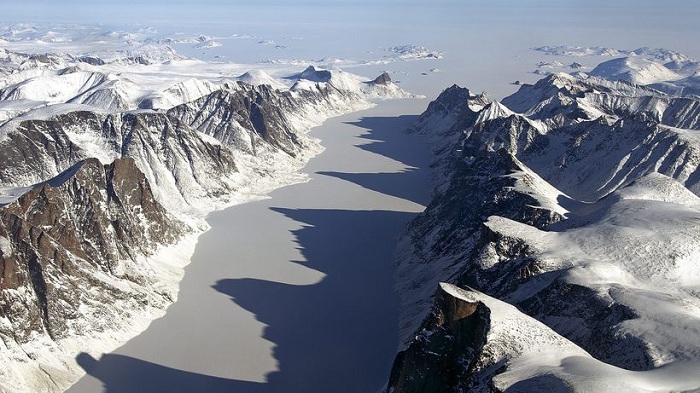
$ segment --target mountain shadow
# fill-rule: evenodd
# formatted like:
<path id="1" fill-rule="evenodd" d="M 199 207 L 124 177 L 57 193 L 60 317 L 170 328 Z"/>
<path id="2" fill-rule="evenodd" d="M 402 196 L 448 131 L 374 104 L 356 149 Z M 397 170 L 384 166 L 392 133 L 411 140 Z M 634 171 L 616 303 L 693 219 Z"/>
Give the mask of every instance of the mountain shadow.
<path id="1" fill-rule="evenodd" d="M 428 145 L 417 144 L 414 146 L 407 146 L 405 140 L 409 138 L 417 138 L 421 135 L 412 134 L 408 134 L 407 129 L 414 124 L 418 117 L 417 115 L 403 115 L 394 117 L 363 117 L 359 121 L 347 122 L 345 124 L 353 125 L 366 130 L 360 137 L 369 141 L 370 143 L 355 145 L 362 149 L 400 162 L 410 167 L 422 167 L 426 162 L 430 148 Z"/>
<path id="2" fill-rule="evenodd" d="M 266 324 L 263 337 L 276 344 L 274 355 L 279 363 L 279 371 L 269 374 L 266 392 L 377 392 L 386 382 L 397 345 L 398 298 L 392 285 L 393 265 L 393 248 L 385 246 L 393 244 L 393 237 L 414 214 L 385 211 L 357 211 L 272 208 L 305 226 L 293 232 L 305 261 L 291 261 L 325 273 L 326 277 L 314 285 L 292 285 L 255 279 L 228 279 L 218 281 L 213 288 L 231 297 L 232 301 L 255 314 L 257 319 Z"/>
<path id="3" fill-rule="evenodd" d="M 228 392 L 232 393 L 243 392 L 251 393 L 264 391 L 260 383 L 233 380 L 175 369 L 132 357 L 114 354 L 105 354 L 98 360 L 86 353 L 80 353 L 76 359 L 79 365 L 90 375 L 100 380 L 106 393 L 138 392 L 161 393 L 219 392 Z"/>
<path id="4" fill-rule="evenodd" d="M 360 121 L 347 123 L 367 130 L 360 137 L 369 141 L 369 143 L 354 145 L 363 150 L 386 157 L 406 165 L 409 169 L 399 172 L 351 173 L 331 171 L 319 171 L 318 174 L 337 178 L 354 183 L 368 189 L 414 202 L 423 205 L 429 203 L 430 195 L 426 190 L 428 166 L 431 158 L 430 151 L 427 145 L 416 141 L 409 143 L 404 142 L 410 138 L 416 140 L 422 136 L 409 134 L 405 130 L 414 123 L 417 116 L 409 115 L 394 117 L 364 117 Z"/>

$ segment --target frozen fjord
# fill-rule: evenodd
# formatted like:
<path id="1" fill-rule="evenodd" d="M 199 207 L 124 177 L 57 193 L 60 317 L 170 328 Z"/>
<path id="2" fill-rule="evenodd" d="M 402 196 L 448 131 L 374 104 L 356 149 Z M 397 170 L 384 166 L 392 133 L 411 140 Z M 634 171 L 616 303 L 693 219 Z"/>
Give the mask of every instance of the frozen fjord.
<path id="1" fill-rule="evenodd" d="M 69 392 L 96 391 L 102 386 L 108 391 L 167 391 L 172 388 L 247 391 L 357 391 L 378 390 L 385 382 L 396 347 L 397 299 L 391 284 L 393 271 L 392 256 L 397 234 L 428 198 L 425 168 L 428 152 L 420 138 L 402 133 L 413 117 L 397 115 L 418 111 L 425 104 L 420 100 L 382 102 L 378 107 L 327 121 L 311 133 L 323 139 L 326 150 L 304 169 L 312 175 L 309 182 L 286 187 L 270 194 L 270 199 L 236 206 L 210 215 L 208 221 L 212 229 L 201 237 L 181 285 L 178 301 L 171 306 L 164 317 L 153 322 L 147 330 L 116 351 L 97 360 L 85 354 L 77 359 L 89 374 L 72 387 Z"/>

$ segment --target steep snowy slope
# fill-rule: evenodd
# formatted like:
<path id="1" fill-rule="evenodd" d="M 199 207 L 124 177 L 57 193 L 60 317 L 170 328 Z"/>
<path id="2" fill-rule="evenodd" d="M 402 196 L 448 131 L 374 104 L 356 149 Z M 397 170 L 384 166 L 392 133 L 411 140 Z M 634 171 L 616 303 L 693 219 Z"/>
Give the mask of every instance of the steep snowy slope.
<path id="1" fill-rule="evenodd" d="M 411 97 L 383 75 L 373 81 L 340 71 L 316 70 L 296 75 L 291 90 L 281 83 L 255 84 L 224 79 L 220 72 L 192 78 L 196 70 L 217 68 L 200 62 L 176 61 L 155 65 L 145 61 L 105 62 L 96 57 L 79 60 L 66 56 L 47 56 L 27 65 L 27 59 L 18 55 L 22 68 L 15 67 L 0 90 L 0 109 L 5 120 L 0 126 L 0 278 L 0 337 L 4 349 L 0 353 L 0 391 L 61 391 L 85 371 L 74 362 L 77 352 L 109 351 L 144 329 L 152 319 L 158 317 L 177 296 L 177 285 L 192 252 L 197 235 L 207 228 L 203 218 L 212 210 L 260 196 L 277 187 L 306 179 L 297 170 L 322 149 L 318 140 L 308 137 L 308 129 L 329 117 L 372 106 L 371 100 Z M 248 82 L 272 82 L 261 73 L 251 73 Z M 328 76 L 322 83 L 313 81 L 315 72 Z M 198 69 L 182 72 L 192 64 Z"/>
<path id="2" fill-rule="evenodd" d="M 198 99 L 212 93 L 220 88 L 213 83 L 205 80 L 200 80 L 192 78 L 178 83 L 163 90 L 151 93 L 138 99 L 139 103 L 138 105 L 140 109 L 168 109 L 178 105 Z"/>
<path id="3" fill-rule="evenodd" d="M 275 79 L 263 70 L 250 70 L 239 76 L 237 79 L 238 80 L 244 83 L 255 86 L 264 85 L 268 85 L 275 89 L 283 90 L 287 87 L 279 81 Z"/>
<path id="4" fill-rule="evenodd" d="M 595 78 L 582 79 L 560 74 L 547 77 L 533 86 L 527 85 L 501 103 L 493 102 L 471 110 L 468 90 L 452 87 L 435 100 L 416 125 L 420 132 L 444 135 L 447 129 L 455 142 L 440 156 L 442 180 L 429 207 L 411 223 L 400 241 L 396 279 L 402 302 L 400 333 L 405 353 L 398 355 L 389 391 L 421 391 L 422 376 L 451 374 L 454 378 L 440 381 L 448 390 L 501 391 L 518 386 L 518 391 L 537 388 L 585 390 L 660 391 L 700 388 L 692 370 L 700 361 L 700 300 L 698 296 L 700 245 L 697 235 L 700 215 L 700 141 L 697 134 L 697 99 L 672 97 L 649 88 Z M 514 306 L 548 326 L 568 345 L 577 345 L 596 359 L 553 359 L 552 368 L 527 355 L 527 360 L 493 362 L 481 367 L 474 354 L 490 346 L 488 335 L 481 345 L 465 351 L 449 335 L 434 349 L 424 347 L 434 337 L 420 333 L 428 325 L 443 324 L 429 314 L 436 284 L 444 281 L 474 288 Z M 528 350 L 556 356 L 546 342 L 527 345 Z M 405 360 L 410 354 L 425 363 L 406 371 Z M 448 97 L 460 96 L 461 105 L 454 105 Z M 674 375 L 687 385 L 675 387 Z M 596 371 L 583 376 L 585 368 Z M 434 108 L 451 108 L 441 113 Z M 646 372 L 637 374 L 622 369 Z"/>

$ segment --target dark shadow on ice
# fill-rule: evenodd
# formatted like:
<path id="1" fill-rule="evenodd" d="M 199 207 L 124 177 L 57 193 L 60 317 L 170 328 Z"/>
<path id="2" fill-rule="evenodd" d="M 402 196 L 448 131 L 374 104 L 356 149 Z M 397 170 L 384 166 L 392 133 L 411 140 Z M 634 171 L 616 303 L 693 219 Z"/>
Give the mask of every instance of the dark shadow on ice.
<path id="1" fill-rule="evenodd" d="M 525 380 L 519 381 L 509 387 L 504 391 L 508 393 L 544 392 L 553 393 L 568 393 L 574 390 L 564 381 L 552 375 L 540 375 Z"/>
<path id="2" fill-rule="evenodd" d="M 421 136 L 407 134 L 406 129 L 415 122 L 417 116 L 407 115 L 396 117 L 366 117 L 357 122 L 348 123 L 367 130 L 360 137 L 371 142 L 357 145 L 358 148 L 395 160 L 410 168 L 402 172 L 351 173 L 328 171 L 319 171 L 318 174 L 334 177 L 354 183 L 368 189 L 407 200 L 424 205 L 428 203 L 430 196 L 426 189 L 427 185 L 426 173 L 431 157 L 429 148 L 420 141 Z M 408 138 L 413 139 L 410 144 L 405 142 Z"/>
<path id="3" fill-rule="evenodd" d="M 548 231 L 561 232 L 570 229 L 587 225 L 592 222 L 599 221 L 608 211 L 611 205 L 616 202 L 615 198 L 605 197 L 595 202 L 583 202 L 560 195 L 557 199 L 558 204 L 569 211 L 565 216 L 566 219 L 556 223 L 551 224 L 546 228 Z"/>
<path id="4" fill-rule="evenodd" d="M 426 190 L 425 181 L 417 181 L 416 177 L 421 176 L 422 172 L 418 170 L 409 170 L 405 172 L 356 173 L 352 173 L 329 171 L 319 171 L 318 174 L 337 178 L 354 183 L 362 187 L 384 194 L 408 200 L 425 206 L 429 201 L 429 194 Z"/>
<path id="5" fill-rule="evenodd" d="M 345 123 L 367 130 L 360 137 L 370 142 L 356 146 L 362 149 L 400 162 L 410 167 L 422 167 L 426 164 L 425 159 L 430 151 L 428 146 L 413 144 L 406 144 L 405 140 L 409 138 L 416 138 L 420 136 L 408 134 L 406 130 L 416 122 L 418 116 L 414 115 L 404 115 L 396 117 L 363 117 L 358 121 Z"/>
<path id="6" fill-rule="evenodd" d="M 104 388 L 104 392 L 111 393 L 134 392 L 167 393 L 214 392 L 262 392 L 260 385 L 252 382 L 230 380 L 171 368 L 146 361 L 126 356 L 113 354 L 105 354 L 98 360 L 86 353 L 82 353 L 77 356 L 77 363 L 90 375 L 100 380 Z"/>
<path id="7" fill-rule="evenodd" d="M 267 325 L 263 337 L 277 344 L 274 353 L 281 370 L 268 375 L 268 392 L 377 392 L 387 380 L 397 345 L 398 298 L 392 286 L 393 264 L 393 238 L 414 214 L 382 211 L 308 210 L 272 208 L 305 226 L 293 232 L 305 261 L 291 261 L 325 273 L 324 279 L 313 285 L 292 285 L 255 279 L 231 279 L 218 281 L 214 288 L 230 297 L 239 306 L 254 313 L 257 319 Z"/>

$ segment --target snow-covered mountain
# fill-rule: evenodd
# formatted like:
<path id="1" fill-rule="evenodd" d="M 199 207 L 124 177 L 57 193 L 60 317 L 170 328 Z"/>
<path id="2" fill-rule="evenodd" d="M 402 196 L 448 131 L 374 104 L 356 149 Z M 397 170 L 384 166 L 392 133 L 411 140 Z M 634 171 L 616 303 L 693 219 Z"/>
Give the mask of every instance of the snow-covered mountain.
<path id="1" fill-rule="evenodd" d="M 29 65 L 21 54 L 4 64 L 15 65 L 0 82 L 0 122 L 0 280 L 0 358 L 4 366 L 0 373 L 0 391 L 61 391 L 84 372 L 75 362 L 76 353 L 109 351 L 141 331 L 176 299 L 178 284 L 199 235 L 207 227 L 203 217 L 212 210 L 260 196 L 277 187 L 305 179 L 297 170 L 322 149 L 318 140 L 307 136 L 308 129 L 329 117 L 369 107 L 372 99 L 412 97 L 392 83 L 385 73 L 373 81 L 340 71 L 309 68 L 284 83 L 260 72 L 251 72 L 239 81 L 218 77 L 193 78 L 191 73 L 174 74 L 194 63 L 174 60 L 154 66 L 52 55 Z M 215 67 L 196 62 L 200 69 Z"/>
<path id="2" fill-rule="evenodd" d="M 168 213 L 156 200 L 149 182 L 131 158 L 118 159 L 107 165 L 93 158 L 78 162 L 48 182 L 37 185 L 16 200 L 0 209 L 0 259 L 2 263 L 0 286 L 0 336 L 2 340 L 0 389 L 4 391 L 56 391 L 70 384 L 81 371 L 70 356 L 82 348 L 107 349 L 119 344 L 120 340 L 144 329 L 152 318 L 162 315 L 164 308 L 176 298 L 178 282 L 182 275 L 183 261 L 177 254 L 191 252 L 194 241 L 192 229 Z"/>
<path id="3" fill-rule="evenodd" d="M 499 103 L 454 86 L 444 91 L 417 121 L 414 130 L 437 138 L 436 194 L 426 210 L 410 224 L 400 241 L 395 282 L 401 298 L 400 345 L 388 389 L 392 392 L 445 391 L 531 391 L 548 389 L 558 391 L 659 391 L 700 389 L 695 371 L 700 363 L 700 286 L 698 222 L 700 215 L 700 147 L 697 97 L 679 97 L 623 81 L 555 74 L 527 86 Z"/>
<path id="4" fill-rule="evenodd" d="M 610 60 L 600 64 L 591 71 L 590 75 L 595 76 L 599 76 L 607 78 L 625 80 L 635 84 L 640 84 L 644 85 L 664 81 L 674 81 L 682 78 L 682 76 L 672 71 L 663 65 L 655 61 L 637 57 L 627 57 Z"/>
<path id="5" fill-rule="evenodd" d="M 640 51 L 640 55 L 636 55 L 609 60 L 600 64 L 590 71 L 590 75 L 613 80 L 621 80 L 640 85 L 648 85 L 658 90 L 677 96 L 700 96 L 700 85 L 698 79 L 700 71 L 700 62 L 679 54 L 673 54 L 666 56 L 659 54 L 650 58 L 648 52 Z"/>

